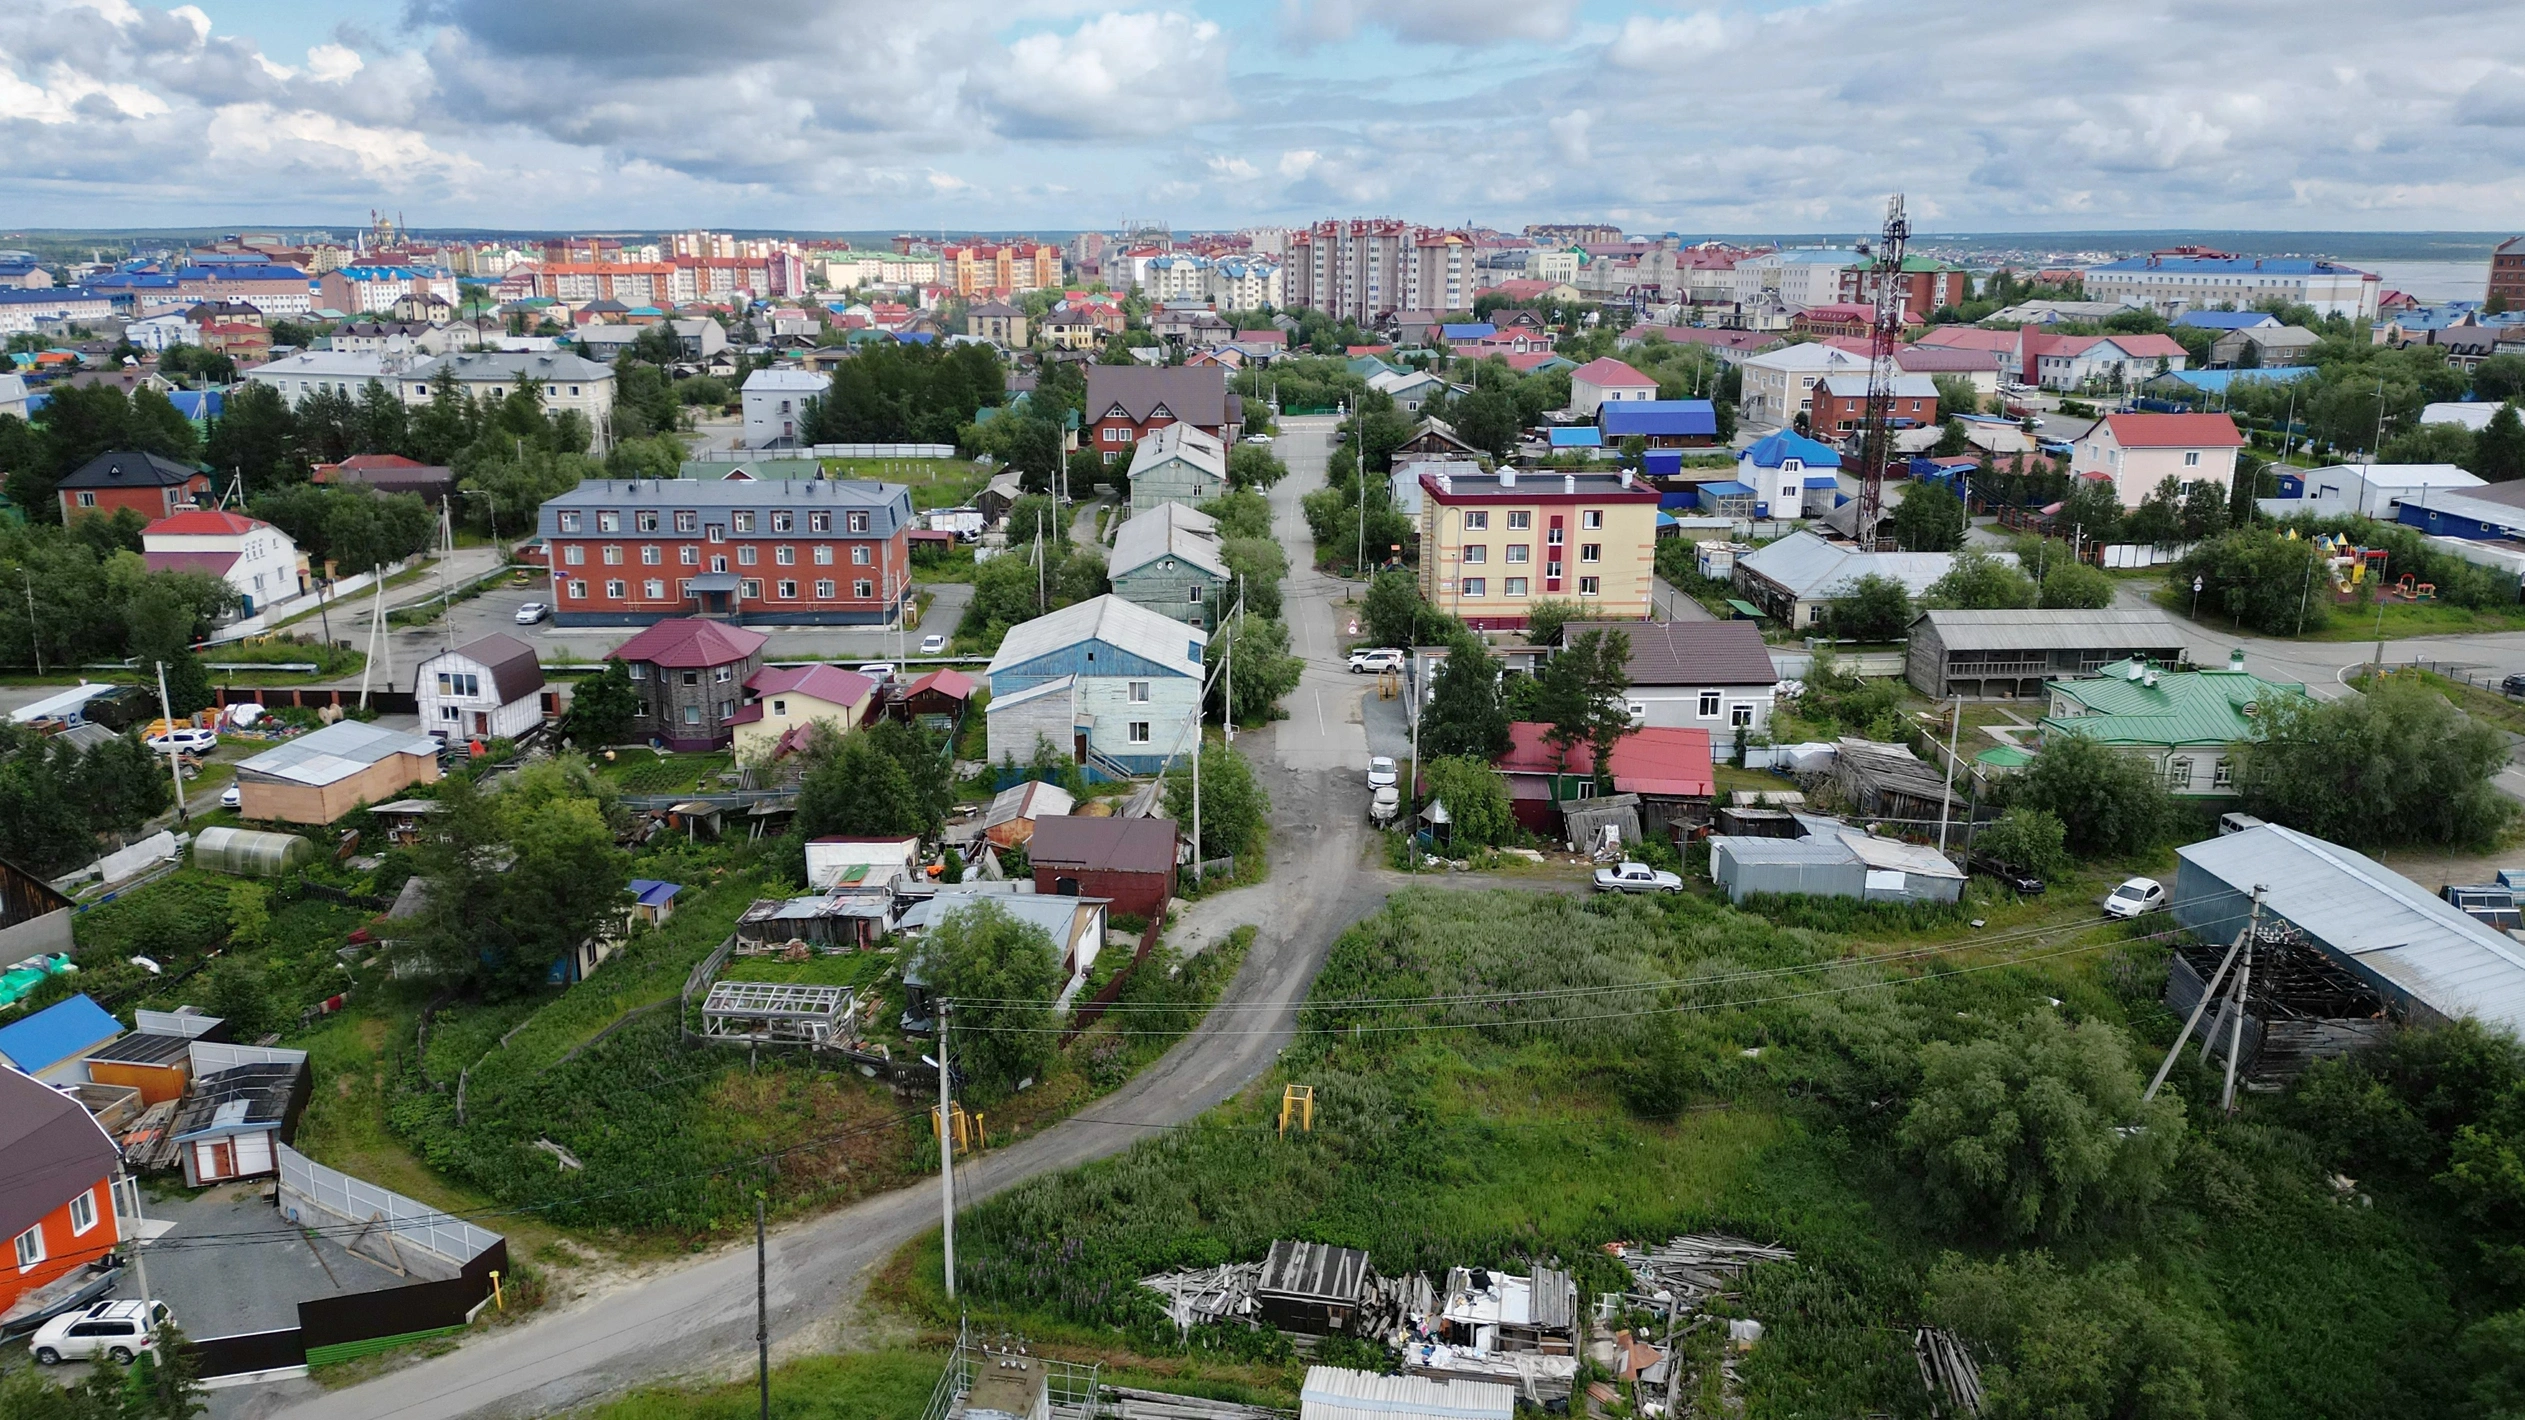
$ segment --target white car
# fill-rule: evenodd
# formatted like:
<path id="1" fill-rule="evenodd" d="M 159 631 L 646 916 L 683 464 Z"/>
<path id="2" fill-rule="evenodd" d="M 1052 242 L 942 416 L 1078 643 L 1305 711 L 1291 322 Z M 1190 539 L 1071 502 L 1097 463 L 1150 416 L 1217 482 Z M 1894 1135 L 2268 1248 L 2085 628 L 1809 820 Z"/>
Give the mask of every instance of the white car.
<path id="1" fill-rule="evenodd" d="M 187 754 L 207 754 L 217 748 L 218 736 L 216 729 L 187 728 L 169 730 L 148 737 L 144 742 L 147 748 L 155 752 L 164 753 L 171 748 Z"/>
<path id="2" fill-rule="evenodd" d="M 1256 433 L 1245 436 L 1244 442 L 1248 444 L 1269 446 L 1273 441 L 1272 436 L 1265 433 Z"/>
<path id="3" fill-rule="evenodd" d="M 1401 670 L 1405 661 L 1405 652 L 1396 648 L 1361 648 L 1351 652 L 1348 658 L 1348 670 L 1353 673 L 1376 673 Z"/>
<path id="4" fill-rule="evenodd" d="M 890 683 L 896 676 L 898 667 L 892 663 L 883 662 L 861 664 L 855 668 L 857 673 L 881 684 Z"/>
<path id="5" fill-rule="evenodd" d="M 31 1339 L 32 1355 L 43 1366 L 102 1357 L 127 1365 L 141 1352 L 155 1352 L 155 1331 L 170 1320 L 168 1309 L 162 1302 L 104 1301 L 63 1314 L 44 1324 Z"/>
<path id="6" fill-rule="evenodd" d="M 920 644 L 920 655 L 933 656 L 944 652 L 948 644 L 946 635 L 940 634 L 931 634 L 924 637 Z"/>
<path id="7" fill-rule="evenodd" d="M 1367 783 L 1373 789 L 1388 788 L 1398 785 L 1398 774 L 1396 762 L 1391 757 L 1378 756 L 1371 758 L 1367 773 Z"/>
<path id="8" fill-rule="evenodd" d="M 2119 885 L 2103 899 L 2103 910 L 2106 915 L 2119 919 L 2130 919 L 2164 907 L 2166 903 L 2166 889 L 2158 881 L 2145 877 L 2134 877 Z"/>
<path id="9" fill-rule="evenodd" d="M 529 601 L 521 605 L 514 616 L 515 623 L 521 625 L 532 625 L 547 619 L 551 613 L 548 605 L 540 602 Z"/>
<path id="10" fill-rule="evenodd" d="M 1683 881 L 1678 875 L 1635 862 L 1624 862 L 1615 866 L 1596 869 L 1594 876 L 1594 887 L 1600 891 L 1681 893 Z"/>
<path id="11" fill-rule="evenodd" d="M 219 805 L 224 808 L 235 809 L 241 807 L 241 788 L 233 782 L 222 791 L 219 797 Z"/>

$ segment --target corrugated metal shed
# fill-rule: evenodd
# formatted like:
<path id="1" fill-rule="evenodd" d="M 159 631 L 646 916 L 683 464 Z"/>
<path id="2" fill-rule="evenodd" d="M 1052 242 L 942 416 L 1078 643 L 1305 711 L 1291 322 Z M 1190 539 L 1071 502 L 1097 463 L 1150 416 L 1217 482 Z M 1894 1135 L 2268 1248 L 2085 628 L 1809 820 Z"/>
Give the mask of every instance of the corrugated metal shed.
<path id="1" fill-rule="evenodd" d="M 1275 1241 L 1268 1252 L 1257 1288 L 1259 1293 L 1350 1303 L 1360 1299 L 1375 1277 L 1367 1255 L 1363 1250 L 1284 1239 Z"/>
<path id="2" fill-rule="evenodd" d="M 1864 897 L 1867 867 L 1838 838 L 1781 838 L 1714 835 L 1709 838 L 1712 877 L 1737 904 L 1753 893 L 1780 893 L 1825 896 Z"/>
<path id="3" fill-rule="evenodd" d="M 1512 1420 L 1517 1393 L 1509 1386 L 1476 1381 L 1440 1380 L 1414 1376 L 1387 1376 L 1320 1365 L 1309 1367 L 1301 1391 L 1300 1420 Z"/>
<path id="4" fill-rule="evenodd" d="M 2363 855 L 2278 825 L 2265 825 L 2182 847 L 2171 906 L 2181 925 L 2210 941 L 2230 941 L 2246 919 L 2254 886 L 2265 887 L 2264 914 L 2290 924 L 2401 1008 L 2420 1019 L 2472 1017 L 2488 1024 L 2525 1032 L 2525 947 Z"/>
<path id="5" fill-rule="evenodd" d="M 2136 608 L 2104 608 L 2089 610 L 2055 609 L 1929 610 L 1914 621 L 1928 621 L 1948 650 L 2012 650 L 2037 643 L 2070 647 L 2146 651 L 2185 644 L 2185 637 L 2162 610 Z"/>

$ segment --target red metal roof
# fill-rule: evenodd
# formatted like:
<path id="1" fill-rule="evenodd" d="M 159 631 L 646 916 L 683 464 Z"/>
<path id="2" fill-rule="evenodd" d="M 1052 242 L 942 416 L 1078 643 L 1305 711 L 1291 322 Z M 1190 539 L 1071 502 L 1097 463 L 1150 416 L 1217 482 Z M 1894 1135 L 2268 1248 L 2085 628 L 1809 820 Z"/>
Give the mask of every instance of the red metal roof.
<path id="1" fill-rule="evenodd" d="M 911 682 L 903 693 L 907 698 L 931 691 L 959 700 L 969 700 L 976 685 L 973 677 L 961 671 L 942 668 L 923 675 Z"/>
<path id="2" fill-rule="evenodd" d="M 747 687 L 759 695 L 797 693 L 837 706 L 849 707 L 859 705 L 875 688 L 874 680 L 858 673 L 823 664 L 791 668 L 766 668 L 747 680 Z"/>
<path id="3" fill-rule="evenodd" d="M 749 629 L 708 620 L 681 618 L 657 622 L 617 648 L 609 658 L 627 661 L 643 661 L 671 668 L 695 668 L 739 662 L 760 651 L 769 638 Z"/>
<path id="4" fill-rule="evenodd" d="M 1600 357 L 1586 363 L 1571 373 L 1572 381 L 1584 381 L 1598 386 L 1655 387 L 1658 382 L 1622 361 L 1608 357 Z"/>
<path id="5" fill-rule="evenodd" d="M 2225 413 L 2164 414 L 2160 413 L 2118 413 L 2107 416 L 2105 423 L 2116 441 L 2124 447 L 2195 448 L 2240 447 L 2244 442 L 2232 419 Z"/>
<path id="6" fill-rule="evenodd" d="M 227 536 L 241 535 L 268 525 L 251 518 L 228 512 L 208 510 L 186 510 L 151 522 L 143 530 L 144 535 Z"/>
<path id="7" fill-rule="evenodd" d="M 1612 757 L 1612 779 L 1616 792 L 1678 797 L 1711 796 L 1715 790 L 1709 734 L 1701 729 L 1648 727 L 1628 731 L 1616 744 Z M 1502 774 L 1593 773 L 1593 748 L 1583 743 L 1571 748 L 1563 772 L 1560 751 L 1545 738 L 1551 726 L 1535 722 L 1516 722 L 1511 725 L 1511 748 L 1496 763 Z"/>

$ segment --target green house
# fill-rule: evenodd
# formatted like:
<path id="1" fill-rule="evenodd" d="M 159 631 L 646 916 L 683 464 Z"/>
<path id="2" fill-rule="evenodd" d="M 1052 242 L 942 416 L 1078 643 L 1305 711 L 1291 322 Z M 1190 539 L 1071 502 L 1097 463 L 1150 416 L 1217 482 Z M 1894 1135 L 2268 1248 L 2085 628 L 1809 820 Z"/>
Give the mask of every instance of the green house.
<path id="1" fill-rule="evenodd" d="M 2232 797 L 2235 793 L 2230 746 L 2260 737 L 2261 716 L 2283 697 L 2305 695 L 2302 683 L 2269 681 L 2247 672 L 2239 649 L 2224 669 L 2166 669 L 2145 660 L 2127 660 L 2106 664 L 2091 678 L 2049 681 L 2050 712 L 2040 723 L 2046 744 L 2059 735 L 2077 734 L 2147 758 L 2173 794 L 2197 797 Z"/>
<path id="2" fill-rule="evenodd" d="M 1109 577 L 1115 596 L 1198 628 L 1206 629 L 1209 604 L 1233 579 L 1220 554 L 1215 519 L 1181 503 L 1167 502 L 1131 518 L 1117 530 L 1109 563 Z"/>

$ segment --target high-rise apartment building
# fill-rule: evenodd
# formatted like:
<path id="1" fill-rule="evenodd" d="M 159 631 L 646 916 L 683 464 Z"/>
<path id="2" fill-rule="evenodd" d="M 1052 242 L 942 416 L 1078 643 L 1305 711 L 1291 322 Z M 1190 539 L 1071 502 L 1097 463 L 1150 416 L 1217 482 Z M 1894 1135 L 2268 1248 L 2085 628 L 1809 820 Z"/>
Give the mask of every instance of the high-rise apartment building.
<path id="1" fill-rule="evenodd" d="M 1349 219 L 1322 222 L 1290 234 L 1283 283 L 1289 305 L 1319 309 L 1330 315 L 1369 323 L 1399 310 L 1468 310 L 1474 294 L 1475 246 L 1464 233 L 1415 226 L 1393 219 Z"/>

